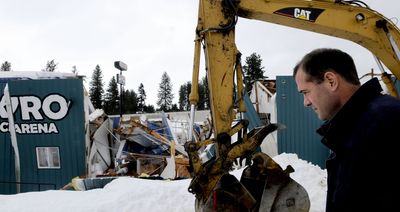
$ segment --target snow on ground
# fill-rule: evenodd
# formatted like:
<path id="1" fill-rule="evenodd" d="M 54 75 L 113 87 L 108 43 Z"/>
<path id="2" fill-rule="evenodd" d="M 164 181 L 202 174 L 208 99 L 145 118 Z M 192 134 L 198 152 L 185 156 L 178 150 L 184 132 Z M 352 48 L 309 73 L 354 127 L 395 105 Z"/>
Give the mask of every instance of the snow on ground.
<path id="1" fill-rule="evenodd" d="M 52 190 L 47 191 L 22 193 L 14 195 L 0 195 L 0 212 L 20 212 L 24 211 L 35 212 L 119 212 L 137 211 L 160 212 L 190 212 L 194 211 L 194 205 L 195 197 L 187 189 L 190 183 L 190 179 L 172 181 L 150 180 L 126 177 L 121 177 L 108 184 L 102 189 L 96 189 L 85 191 L 74 191 Z M 326 185 L 326 171 L 306 161 L 299 159 L 296 154 L 289 154 L 283 153 L 273 158 L 285 169 L 289 164 L 296 170 L 290 176 L 302 185 L 307 191 L 309 195 L 311 203 L 311 207 L 310 212 L 323 212 L 325 207 Z M 239 180 L 243 168 L 232 172 Z"/>

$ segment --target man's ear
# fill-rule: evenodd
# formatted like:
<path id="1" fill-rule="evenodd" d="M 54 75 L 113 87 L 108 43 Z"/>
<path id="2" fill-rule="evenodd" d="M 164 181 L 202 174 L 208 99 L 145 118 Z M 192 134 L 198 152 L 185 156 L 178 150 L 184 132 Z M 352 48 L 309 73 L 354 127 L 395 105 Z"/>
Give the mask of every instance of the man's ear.
<path id="1" fill-rule="evenodd" d="M 328 83 L 328 87 L 334 90 L 336 90 L 339 84 L 338 80 L 339 80 L 337 75 L 336 73 L 331 71 L 326 71 L 324 75 L 324 80 L 325 78 L 326 83 Z"/>

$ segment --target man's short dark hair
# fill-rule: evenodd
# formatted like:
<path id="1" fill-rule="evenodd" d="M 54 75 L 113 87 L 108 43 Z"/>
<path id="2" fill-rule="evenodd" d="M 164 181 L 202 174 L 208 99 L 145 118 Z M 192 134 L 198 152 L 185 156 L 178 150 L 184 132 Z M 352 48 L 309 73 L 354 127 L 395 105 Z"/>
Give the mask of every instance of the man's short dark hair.
<path id="1" fill-rule="evenodd" d="M 360 83 L 355 65 L 353 60 L 351 56 L 344 52 L 338 49 L 324 48 L 319 48 L 321 49 L 316 49 L 305 55 L 299 63 L 295 67 L 293 71 L 293 76 L 295 76 L 300 68 L 309 76 L 309 80 L 317 83 L 321 83 L 324 79 L 324 74 L 328 71 L 333 71 L 342 76 L 348 82 L 356 85 L 360 85 Z"/>

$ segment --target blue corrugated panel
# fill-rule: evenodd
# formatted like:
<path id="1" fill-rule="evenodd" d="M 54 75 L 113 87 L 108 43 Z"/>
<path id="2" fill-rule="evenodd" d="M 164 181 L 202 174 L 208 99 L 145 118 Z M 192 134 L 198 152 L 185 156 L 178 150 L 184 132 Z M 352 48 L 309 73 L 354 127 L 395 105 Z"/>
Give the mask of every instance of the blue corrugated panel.
<path id="1" fill-rule="evenodd" d="M 248 129 L 251 130 L 257 127 L 258 127 L 262 126 L 262 122 L 251 101 L 249 96 L 246 91 L 244 97 L 244 99 L 246 108 L 246 112 L 244 113 L 245 119 L 246 119 L 250 122 L 249 123 Z"/>
<path id="2" fill-rule="evenodd" d="M 286 129 L 278 131 L 278 152 L 281 153 L 285 152 L 288 153 L 296 153 L 299 157 L 323 168 L 325 168 L 325 160 L 329 154 L 329 150 L 325 146 L 320 143 L 320 137 L 316 132 L 316 130 L 322 123 L 311 108 L 305 108 L 303 105 L 303 96 L 297 91 L 297 87 L 292 76 L 277 76 L 276 79 L 277 92 L 276 96 L 277 112 L 277 116 L 278 122 L 286 125 Z"/>

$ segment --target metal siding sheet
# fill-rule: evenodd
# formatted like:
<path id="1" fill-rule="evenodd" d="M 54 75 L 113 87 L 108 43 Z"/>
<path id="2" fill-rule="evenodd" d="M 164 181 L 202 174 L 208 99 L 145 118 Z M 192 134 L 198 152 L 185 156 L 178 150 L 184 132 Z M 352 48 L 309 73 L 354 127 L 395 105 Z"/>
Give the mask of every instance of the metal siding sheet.
<path id="1" fill-rule="evenodd" d="M 254 107 L 253 104 L 250 99 L 250 98 L 246 91 L 243 98 L 244 98 L 246 109 L 246 111 L 244 114 L 245 119 L 249 120 L 249 124 L 248 129 L 251 130 L 258 127 L 262 126 L 262 124 L 261 120 Z"/>
<path id="2" fill-rule="evenodd" d="M 10 184 L 9 182 L 14 182 L 15 180 L 15 171 L 14 173 L 15 168 L 14 159 L 14 155 L 11 143 L 10 135 L 7 133 L 0 133 L 0 194 L 13 194 L 16 192 L 16 188 L 14 184 Z M 1 83 L 0 81 L 0 95 L 2 98 L 3 94 L 3 90 L 6 84 L 7 83 L 2 81 Z M 0 119 L 1 122 L 3 122 L 3 119 Z"/>
<path id="3" fill-rule="evenodd" d="M 305 108 L 303 105 L 303 99 L 302 95 L 298 93 L 296 84 L 292 76 L 276 76 L 277 94 L 276 95 L 277 115 L 278 122 L 286 125 L 286 129 L 278 131 L 278 152 L 281 153 L 285 152 L 288 153 L 295 153 L 302 159 L 306 160 L 323 168 L 325 168 L 325 161 L 330 151 L 320 143 L 320 137 L 315 131 L 321 124 L 316 115 L 310 108 Z"/>
<path id="4" fill-rule="evenodd" d="M 68 113 L 62 120 L 52 120 L 44 116 L 44 120 L 35 120 L 21 121 L 21 115 L 19 108 L 14 115 L 16 123 L 31 123 L 54 122 L 57 128 L 58 134 L 17 134 L 20 155 L 21 167 L 21 182 L 36 183 L 45 183 L 55 184 L 55 189 L 58 189 L 70 182 L 73 177 L 85 174 L 85 142 L 83 90 L 83 84 L 81 79 L 53 79 L 51 80 L 33 80 L 15 81 L 9 82 L 11 96 L 32 95 L 36 96 L 43 100 L 47 96 L 53 94 L 58 94 L 64 97 L 71 102 Z M 36 148 L 41 146 L 55 146 L 59 147 L 60 159 L 60 169 L 37 169 Z M 39 188 L 38 185 L 24 185 L 21 186 L 21 192 L 30 191 L 53 189 L 53 186 L 43 185 Z M 53 103 L 50 107 L 56 111 L 60 107 Z M 8 168 L 0 162 L 0 170 Z M 0 151 L 6 151 L 4 145 L 0 145 Z M 5 160 L 10 160 L 14 163 L 13 155 Z M 6 137 L 8 133 L 1 133 Z M 0 187 L 0 194 L 4 191 Z M 2 174 L 0 180 L 6 175 Z M 15 167 L 11 167 L 13 173 Z"/>

